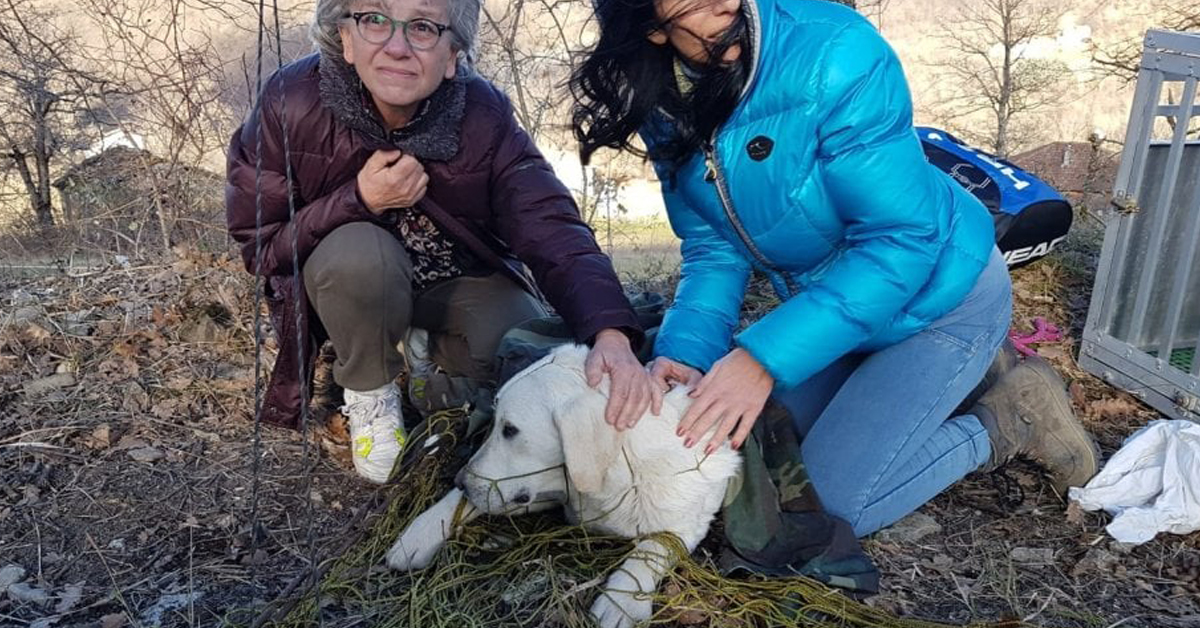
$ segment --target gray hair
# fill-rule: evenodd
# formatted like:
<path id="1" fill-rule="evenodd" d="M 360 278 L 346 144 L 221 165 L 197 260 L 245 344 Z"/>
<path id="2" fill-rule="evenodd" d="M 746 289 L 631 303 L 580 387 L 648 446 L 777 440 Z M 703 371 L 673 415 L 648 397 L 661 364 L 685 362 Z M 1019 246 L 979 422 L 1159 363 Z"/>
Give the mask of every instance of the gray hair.
<path id="1" fill-rule="evenodd" d="M 336 58 L 341 58 L 343 48 L 338 28 L 343 16 L 347 14 L 355 0 L 318 0 L 309 29 L 310 37 L 321 53 Z M 477 36 L 481 7 L 481 0 L 448 0 L 449 28 L 452 38 L 452 46 L 460 52 L 459 56 L 469 64 L 474 61 L 477 43 Z"/>

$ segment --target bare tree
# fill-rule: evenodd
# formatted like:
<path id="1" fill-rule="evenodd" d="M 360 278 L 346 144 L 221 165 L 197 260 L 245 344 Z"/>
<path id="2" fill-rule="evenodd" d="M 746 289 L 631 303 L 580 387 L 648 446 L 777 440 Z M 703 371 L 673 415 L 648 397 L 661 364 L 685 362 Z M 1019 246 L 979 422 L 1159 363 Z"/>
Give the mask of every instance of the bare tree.
<path id="1" fill-rule="evenodd" d="M 863 0 L 857 3 L 857 8 L 861 13 L 869 18 L 882 30 L 883 26 L 883 18 L 885 13 L 891 4 L 892 0 Z"/>
<path id="2" fill-rule="evenodd" d="M 589 34 L 591 11 L 589 4 L 568 0 L 513 0 L 502 2 L 485 2 L 483 8 L 478 65 L 481 73 L 502 86 L 512 98 L 518 119 L 530 135 L 540 142 L 546 140 L 561 147 L 566 137 L 563 124 L 566 119 L 570 95 L 563 87 L 571 69 L 571 51 L 582 49 Z"/>
<path id="3" fill-rule="evenodd" d="M 596 30 L 591 5 L 575 0 L 494 0 L 484 4 L 481 25 L 478 67 L 481 73 L 504 88 L 512 100 L 518 121 L 539 145 L 570 153 L 576 150 L 575 141 L 567 126 L 571 94 L 565 87 L 572 65 L 572 52 L 586 49 Z M 579 187 L 574 190 L 584 219 L 589 222 L 604 217 L 603 209 L 611 208 L 615 198 L 617 184 L 612 170 L 628 167 L 625 156 L 612 156 L 603 166 L 588 168 L 579 163 Z"/>
<path id="4" fill-rule="evenodd" d="M 1092 51 L 1092 59 L 1099 78 L 1116 77 L 1130 83 L 1136 78 L 1143 48 L 1143 38 L 1140 33 L 1134 37 L 1113 42 L 1094 41 Z M 1200 29 L 1200 2 L 1193 0 L 1189 2 L 1153 3 L 1149 5 L 1148 26 L 1152 28 L 1159 28 L 1178 31 L 1195 31 Z"/>
<path id="5" fill-rule="evenodd" d="M 126 132 L 152 130 L 159 150 L 170 163 L 192 164 L 223 148 L 231 130 L 230 117 L 220 103 L 220 89 L 224 74 L 219 53 L 206 34 L 184 30 L 189 18 L 198 20 L 200 13 L 183 0 L 95 0 L 86 16 L 100 39 L 88 55 L 107 71 L 113 83 L 122 87 L 119 98 L 107 98 L 102 105 L 113 112 L 113 122 Z"/>
<path id="6" fill-rule="evenodd" d="M 992 121 L 992 131 L 984 133 L 963 131 L 964 135 L 987 144 L 995 154 L 1005 158 L 1014 147 L 1014 123 L 1027 115 L 1057 104 L 1060 99 L 1060 85 L 1069 72 L 1061 61 L 1031 57 L 1029 48 L 1038 38 L 1055 36 L 1063 9 L 1049 0 L 974 0 L 957 4 L 957 14 L 949 20 L 955 27 L 946 29 L 942 36 L 945 46 L 934 66 L 945 72 L 941 81 L 949 86 L 950 95 L 941 105 L 943 117 L 952 120 L 987 114 Z"/>
<path id="7" fill-rule="evenodd" d="M 72 150 L 78 148 L 86 141 L 78 124 L 88 93 L 99 93 L 102 84 L 74 67 L 71 56 L 78 48 L 76 36 L 55 28 L 51 15 L 36 8 L 31 1 L 6 0 L 0 7 L 0 143 L 0 170 L 17 175 L 24 190 L 31 215 L 37 225 L 48 227 L 55 224 L 51 193 L 51 178 L 57 162 Z"/>

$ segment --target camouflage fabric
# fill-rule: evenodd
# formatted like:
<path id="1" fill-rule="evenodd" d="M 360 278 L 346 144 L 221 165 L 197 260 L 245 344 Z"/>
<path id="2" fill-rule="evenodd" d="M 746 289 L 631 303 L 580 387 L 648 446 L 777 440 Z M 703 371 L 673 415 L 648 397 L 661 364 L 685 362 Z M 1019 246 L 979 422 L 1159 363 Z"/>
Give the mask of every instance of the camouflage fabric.
<path id="1" fill-rule="evenodd" d="M 724 531 L 728 543 L 718 561 L 724 574 L 750 573 L 777 576 L 803 575 L 846 590 L 864 594 L 878 592 L 878 571 L 862 549 L 849 523 L 825 511 L 809 479 L 800 454 L 800 447 L 790 416 L 782 406 L 770 401 L 743 447 L 744 473 L 729 488 L 723 510 Z"/>
<path id="2" fill-rule="evenodd" d="M 787 411 L 770 402 L 744 446 L 744 471 L 729 487 L 723 510 L 725 546 L 719 559 L 720 570 L 727 575 L 756 574 L 771 576 L 806 576 L 853 593 L 870 593 L 878 591 L 878 571 L 863 551 L 848 523 L 824 511 L 801 461 L 800 447 Z M 498 350 L 500 384 L 547 353 L 555 346 L 574 341 L 568 326 L 556 316 L 528 321 L 506 334 Z M 661 295 L 646 293 L 631 300 L 647 338 L 638 357 L 645 363 L 651 357 L 653 340 L 666 306 Z M 471 430 L 486 429 L 490 412 L 473 412 Z"/>

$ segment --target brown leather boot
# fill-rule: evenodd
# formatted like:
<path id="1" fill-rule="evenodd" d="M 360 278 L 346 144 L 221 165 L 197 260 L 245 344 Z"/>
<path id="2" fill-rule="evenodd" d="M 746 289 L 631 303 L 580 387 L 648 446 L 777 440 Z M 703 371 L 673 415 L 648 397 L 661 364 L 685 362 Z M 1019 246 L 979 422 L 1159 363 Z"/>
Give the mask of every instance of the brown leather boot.
<path id="1" fill-rule="evenodd" d="M 992 388 L 1001 377 L 1017 365 L 1021 360 L 1021 356 L 1010 340 L 1005 338 L 998 350 L 991 364 L 982 379 L 959 405 L 953 416 L 971 412 L 970 410 L 988 390 Z"/>
<path id="2" fill-rule="evenodd" d="M 1082 486 L 1098 472 L 1099 452 L 1093 440 L 1072 412 L 1063 380 L 1045 359 L 1031 355 L 1000 377 L 994 386 L 985 392 L 970 412 L 979 418 L 987 431 L 992 445 L 992 454 L 989 462 L 980 470 L 991 471 L 1017 456 L 1024 456 L 1043 467 L 1052 478 L 1055 489 L 1062 495 L 1069 486 Z"/>

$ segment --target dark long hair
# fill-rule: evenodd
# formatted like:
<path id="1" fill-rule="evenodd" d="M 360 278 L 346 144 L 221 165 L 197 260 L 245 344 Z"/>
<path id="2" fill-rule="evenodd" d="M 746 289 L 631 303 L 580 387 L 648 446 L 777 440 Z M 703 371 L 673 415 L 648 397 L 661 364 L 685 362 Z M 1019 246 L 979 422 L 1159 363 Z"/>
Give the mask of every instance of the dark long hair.
<path id="1" fill-rule="evenodd" d="M 692 89 L 685 94 L 678 89 L 675 77 L 675 52 L 670 44 L 656 46 L 646 38 L 649 33 L 667 26 L 656 15 L 653 0 L 598 0 L 596 4 L 596 13 L 601 25 L 599 41 L 573 71 L 569 84 L 575 100 L 572 115 L 573 132 L 580 143 L 581 160 L 586 164 L 599 148 L 608 147 L 644 156 L 631 142 L 633 135 L 659 107 L 673 120 L 675 133 L 671 139 L 656 147 L 649 157 L 669 163 L 673 172 L 707 144 L 713 133 L 733 112 L 751 68 L 752 58 L 749 31 L 743 11 L 724 35 L 708 52 L 710 59 L 720 60 L 732 45 L 741 45 L 741 54 L 735 62 L 728 64 L 717 62 L 691 69 L 695 75 Z"/>

